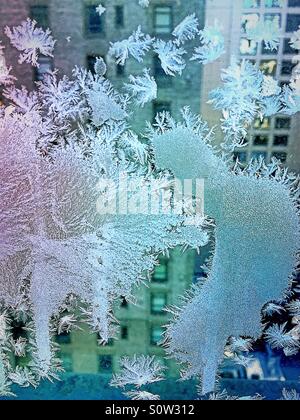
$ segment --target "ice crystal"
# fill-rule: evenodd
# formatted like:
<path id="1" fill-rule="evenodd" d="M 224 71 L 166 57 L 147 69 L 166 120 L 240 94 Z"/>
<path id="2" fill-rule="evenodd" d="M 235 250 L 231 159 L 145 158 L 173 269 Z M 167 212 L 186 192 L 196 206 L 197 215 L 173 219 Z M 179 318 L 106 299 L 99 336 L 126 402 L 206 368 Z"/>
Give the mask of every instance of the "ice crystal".
<path id="1" fill-rule="evenodd" d="M 300 300 L 295 300 L 290 303 L 287 306 L 288 311 L 290 312 L 292 316 L 300 317 Z"/>
<path id="2" fill-rule="evenodd" d="M 272 347 L 276 349 L 283 349 L 287 347 L 292 347 L 299 346 L 299 344 L 295 338 L 294 338 L 290 332 L 287 332 L 286 327 L 286 323 L 282 325 L 277 324 L 272 326 L 265 332 L 265 337 Z"/>
<path id="3" fill-rule="evenodd" d="M 288 187 L 270 177 L 272 170 L 253 162 L 247 170 L 239 175 L 230 172 L 223 160 L 217 156 L 204 139 L 190 130 L 181 128 L 172 128 L 162 134 L 157 134 L 152 140 L 157 162 L 160 168 L 168 168 L 180 179 L 205 179 L 206 213 L 215 220 L 215 251 L 208 280 L 192 290 L 192 297 L 176 315 L 166 332 L 168 351 L 180 361 L 186 362 L 190 367 L 186 375 L 202 374 L 203 394 L 213 390 L 218 366 L 223 357 L 224 348 L 229 338 L 243 336 L 257 338 L 262 334 L 261 319 L 261 309 L 266 303 L 281 297 L 287 287 L 296 263 L 296 253 L 299 245 L 298 226 L 298 215 Z M 280 331 L 278 337 L 280 345 L 294 343 L 294 339 Z M 283 226 L 280 221 L 283 217 L 289 222 Z M 269 330 L 268 337 L 273 338 L 273 330 Z M 195 160 L 193 156 L 201 156 L 201 160 Z M 275 263 L 277 267 L 276 273 L 273 269 Z M 276 203 L 276 213 L 272 203 Z M 256 261 L 255 268 L 252 261 Z M 185 159 L 180 159 L 183 154 Z"/>
<path id="4" fill-rule="evenodd" d="M 53 51 L 55 43 L 51 35 L 51 31 L 47 29 L 46 31 L 40 28 L 36 28 L 36 22 L 31 20 L 29 18 L 19 26 L 12 28 L 12 30 L 8 27 L 5 28 L 5 34 L 9 37 L 11 44 L 21 52 L 19 59 L 20 63 L 26 62 L 38 67 L 38 58 L 39 54 L 47 56 L 53 57 Z"/>
<path id="5" fill-rule="evenodd" d="M 283 96 L 282 101 L 285 107 L 284 109 L 284 113 L 288 115 L 292 115 L 300 111 L 300 91 L 296 91 L 291 84 L 290 86 L 286 85 L 283 89 Z"/>
<path id="6" fill-rule="evenodd" d="M 146 391 L 141 391 L 137 390 L 133 391 L 130 391 L 124 394 L 133 400 L 160 400 L 160 396 L 156 394 L 151 393 Z"/>
<path id="7" fill-rule="evenodd" d="M 107 67 L 105 62 L 101 56 L 100 58 L 96 58 L 95 67 L 95 73 L 101 77 L 103 77 L 106 73 L 107 71 Z"/>
<path id="8" fill-rule="evenodd" d="M 293 33 L 292 38 L 291 36 L 290 44 L 292 48 L 296 50 L 300 50 L 300 26 L 299 29 Z"/>
<path id="9" fill-rule="evenodd" d="M 296 400 L 300 401 L 300 396 L 297 391 L 293 389 L 294 390 L 288 390 L 284 388 L 282 392 L 282 396 L 281 400 Z"/>
<path id="10" fill-rule="evenodd" d="M 198 30 L 199 22 L 195 13 L 189 16 L 188 16 L 174 29 L 173 33 L 172 33 L 175 38 L 176 36 L 176 42 L 178 45 L 183 44 L 187 41 L 190 40 L 194 39 L 198 33 L 199 29 Z"/>
<path id="11" fill-rule="evenodd" d="M 112 43 L 109 52 L 110 56 L 115 57 L 117 64 L 118 64 L 123 66 L 130 55 L 134 57 L 138 62 L 142 62 L 144 57 L 145 53 L 149 51 L 153 43 L 153 39 L 148 35 L 143 34 L 140 25 L 138 28 L 128 39 L 114 43 Z"/>
<path id="12" fill-rule="evenodd" d="M 155 80 L 150 74 L 150 70 L 145 69 L 142 76 L 137 76 L 137 77 L 130 75 L 129 79 L 130 83 L 125 84 L 125 86 L 131 95 L 135 97 L 137 104 L 143 107 L 145 104 L 154 100 L 157 98 L 157 85 Z"/>
<path id="13" fill-rule="evenodd" d="M 247 38 L 256 42 L 264 41 L 265 47 L 268 50 L 277 50 L 280 42 L 280 37 L 281 33 L 280 22 L 279 17 L 276 16 L 273 20 L 266 20 L 262 18 L 257 22 L 253 23 L 248 23 L 246 30 Z"/>
<path id="14" fill-rule="evenodd" d="M 36 387 L 37 383 L 34 375 L 27 367 L 23 367 L 17 366 L 15 371 L 10 373 L 9 375 L 9 379 L 14 383 L 21 387 L 26 388 L 31 386 Z"/>
<path id="15" fill-rule="evenodd" d="M 149 6 L 150 4 L 150 0 L 138 0 L 140 6 L 144 8 L 150 7 Z"/>
<path id="16" fill-rule="evenodd" d="M 273 77 L 269 76 L 264 76 L 262 87 L 262 96 L 266 97 L 279 95 L 281 93 L 281 89 L 278 83 Z"/>
<path id="17" fill-rule="evenodd" d="M 96 10 L 99 15 L 100 16 L 101 16 L 105 13 L 106 9 L 102 4 L 99 4 L 96 9 Z"/>
<path id="18" fill-rule="evenodd" d="M 26 351 L 27 339 L 20 337 L 16 340 L 12 340 L 11 344 L 15 355 L 18 357 L 25 357 L 26 353 Z"/>
<path id="19" fill-rule="evenodd" d="M 249 339 L 245 339 L 238 337 L 240 338 L 233 337 L 230 341 L 229 348 L 233 353 L 244 352 L 248 352 L 252 349 L 253 343 L 253 341 Z"/>
<path id="20" fill-rule="evenodd" d="M 275 314 L 280 314 L 284 311 L 285 311 L 284 307 L 281 307 L 283 306 L 270 302 L 272 303 L 268 303 L 263 310 L 263 314 L 267 316 L 272 316 Z"/>
<path id="21" fill-rule="evenodd" d="M 204 29 L 200 31 L 200 39 L 202 44 L 200 47 L 196 47 L 194 51 L 194 55 L 192 56 L 192 60 L 196 60 L 201 63 L 206 64 L 211 63 L 221 57 L 225 52 L 225 42 L 224 37 L 220 28 L 218 21 L 216 20 L 213 26 L 206 25 Z"/>
<path id="22" fill-rule="evenodd" d="M 157 53 L 164 71 L 168 75 L 175 76 L 177 72 L 180 76 L 183 70 L 185 69 L 186 65 L 185 61 L 182 56 L 186 54 L 186 51 L 182 48 L 178 47 L 171 41 L 166 42 L 162 40 L 157 40 L 154 44 L 154 51 Z"/>
<path id="23" fill-rule="evenodd" d="M 98 209 L 105 200 L 105 193 L 99 186 L 99 178 L 104 177 L 117 181 L 131 171 L 129 163 L 134 161 L 136 174 L 144 175 L 148 151 L 135 134 L 128 130 L 123 120 L 126 115 L 126 100 L 114 92 L 113 88 L 103 77 L 76 69 L 72 80 L 65 77 L 58 81 L 56 74 L 49 75 L 39 87 L 37 98 L 26 97 L 26 91 L 10 91 L 9 96 L 18 99 L 18 105 L 0 119 L 0 143 L 1 149 L 0 164 L 3 181 L 0 188 L 2 218 L 0 224 L 1 229 L 0 270 L 2 281 L 0 285 L 0 299 L 10 308 L 20 307 L 20 301 L 30 305 L 30 315 L 33 319 L 34 365 L 39 377 L 51 378 L 54 374 L 54 348 L 51 341 L 51 320 L 58 315 L 69 296 L 73 294 L 89 305 L 88 315 L 90 324 L 100 335 L 104 343 L 114 334 L 113 302 L 121 296 L 130 297 L 133 285 L 144 279 L 145 271 L 153 270 L 159 254 L 180 244 L 198 247 L 207 243 L 207 236 L 200 227 L 185 226 L 186 217 L 182 215 L 163 215 L 139 214 L 131 216 L 99 213 Z M 58 323 L 58 331 L 68 330 L 75 322 L 74 317 L 65 315 Z M 46 148 L 46 159 L 40 151 L 41 137 L 48 136 L 50 132 L 52 141 Z M 21 288 L 29 282 L 26 293 Z"/>
<path id="24" fill-rule="evenodd" d="M 236 147 L 244 145 L 244 140 L 247 133 L 247 128 L 255 118 L 258 113 L 260 107 L 258 102 L 261 100 L 261 93 L 263 81 L 263 75 L 254 65 L 247 61 L 244 61 L 240 64 L 233 62 L 229 68 L 223 71 L 222 75 L 223 87 L 213 90 L 210 95 L 211 102 L 215 108 L 223 111 L 223 117 L 222 126 L 225 136 L 223 147 L 226 149 L 232 150 Z"/>
<path id="25" fill-rule="evenodd" d="M 134 356 L 132 359 L 128 357 L 123 357 L 121 360 L 121 372 L 114 375 L 111 381 L 111 385 L 117 387 L 123 387 L 129 384 L 134 385 L 138 388 L 147 384 L 155 382 L 160 381 L 164 378 L 163 372 L 165 368 L 157 361 L 156 361 L 154 356 L 146 356 L 142 355 L 140 356 Z"/>
<path id="26" fill-rule="evenodd" d="M 283 6 L 285 2 L 285 0 L 265 0 L 265 7 L 271 8 L 274 7 L 283 7 Z M 250 1 L 252 0 L 248 0 Z"/>

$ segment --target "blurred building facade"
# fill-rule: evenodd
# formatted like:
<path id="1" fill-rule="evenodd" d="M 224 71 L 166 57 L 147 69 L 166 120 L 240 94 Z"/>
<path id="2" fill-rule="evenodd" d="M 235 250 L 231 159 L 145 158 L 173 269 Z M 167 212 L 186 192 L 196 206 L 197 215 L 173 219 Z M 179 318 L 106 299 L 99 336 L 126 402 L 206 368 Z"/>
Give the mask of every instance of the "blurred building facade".
<path id="1" fill-rule="evenodd" d="M 9 0 L 0 0 L 0 38 L 6 48 L 4 52 L 8 66 L 12 66 L 19 85 L 25 85 L 30 89 L 34 88 L 34 83 L 42 79 L 45 73 L 57 68 L 60 75 L 66 74 L 70 76 L 75 66 L 81 66 L 93 71 L 96 57 L 101 57 L 106 61 L 108 68 L 107 76 L 117 88 L 121 88 L 131 74 L 140 74 L 144 68 L 151 68 L 159 86 L 158 99 L 152 104 L 135 110 L 132 120 L 135 129 L 144 130 L 146 121 L 152 121 L 157 112 L 164 110 L 170 111 L 173 116 L 179 117 L 181 108 L 188 104 L 193 112 L 198 113 L 200 108 L 201 66 L 192 62 L 187 63 L 187 68 L 182 77 L 174 78 L 165 75 L 158 60 L 154 55 L 148 54 L 142 64 L 130 59 L 124 67 L 116 65 L 108 56 L 109 43 L 127 38 L 140 24 L 143 32 L 162 39 L 170 39 L 174 27 L 189 14 L 195 11 L 203 27 L 206 0 L 152 0 L 150 8 L 143 8 L 138 4 L 138 0 L 105 0 L 100 3 L 106 8 L 106 12 L 100 17 L 96 10 L 101 0 Z M 137 306 L 124 301 L 116 311 L 116 317 L 120 322 L 118 340 L 112 340 L 105 346 L 99 346 L 97 335 L 88 333 L 88 327 L 81 325 L 82 329 L 58 336 L 57 340 L 61 347 L 61 358 L 67 371 L 79 373 L 98 373 L 110 374 L 118 369 L 120 357 L 125 355 L 144 354 L 155 355 L 163 359 L 164 350 L 156 344 L 162 339 L 163 326 L 168 322 L 168 316 L 162 309 L 167 305 L 175 305 L 179 303 L 179 299 L 190 286 L 193 280 L 195 263 L 195 252 L 189 252 L 182 254 L 180 250 L 174 250 L 169 259 L 164 258 L 156 269 L 151 282 L 148 286 L 141 286 L 137 294 Z M 53 59 L 48 57 L 40 57 L 38 70 L 27 64 L 18 65 L 18 52 L 10 46 L 2 30 L 6 25 L 13 26 L 19 25 L 27 17 L 35 19 L 40 27 L 51 29 L 53 36 L 57 41 Z M 163 360 L 168 366 L 170 375 L 176 375 L 178 369 L 173 361 Z M 195 46 L 191 42 L 187 48 L 191 49 Z"/>
<path id="2" fill-rule="evenodd" d="M 299 53 L 292 49 L 289 43 L 292 33 L 298 30 L 300 23 L 300 0 L 206 0 L 206 23 L 211 24 L 217 19 L 222 27 L 226 40 L 226 53 L 216 62 L 205 66 L 203 73 L 203 79 L 201 95 L 202 101 L 201 111 L 204 119 L 212 125 L 219 125 L 221 114 L 211 109 L 211 105 L 207 103 L 210 91 L 221 84 L 220 74 L 223 69 L 229 67 L 232 56 L 240 59 L 245 58 L 255 63 L 268 75 L 274 76 L 279 81 L 281 85 L 289 83 L 296 63 L 292 59 Z M 293 171 L 300 172 L 300 117 L 299 113 L 291 117 L 280 115 L 271 118 L 257 119 L 251 128 L 248 139 L 248 145 L 237 153 L 240 163 L 246 163 L 252 158 L 256 158 L 262 154 L 268 162 L 274 156 L 282 161 Z M 282 35 L 278 51 L 272 51 L 265 49 L 263 43 L 259 44 L 248 40 L 245 33 L 245 25 L 249 22 L 255 22 L 260 18 L 269 21 L 278 18 L 282 29 Z M 218 140 L 222 142 L 222 133 L 217 130 Z"/>

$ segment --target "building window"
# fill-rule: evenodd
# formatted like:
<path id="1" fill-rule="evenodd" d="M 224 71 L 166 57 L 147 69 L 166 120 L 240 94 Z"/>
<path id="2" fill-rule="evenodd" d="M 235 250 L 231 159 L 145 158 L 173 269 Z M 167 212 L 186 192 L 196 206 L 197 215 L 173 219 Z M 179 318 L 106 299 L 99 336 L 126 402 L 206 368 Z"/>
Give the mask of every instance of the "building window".
<path id="1" fill-rule="evenodd" d="M 275 129 L 282 129 L 289 130 L 291 127 L 291 119 L 286 117 L 277 117 L 275 121 Z"/>
<path id="2" fill-rule="evenodd" d="M 151 345 L 155 345 L 156 346 L 163 338 L 163 332 L 164 332 L 162 327 L 160 326 L 152 326 L 150 334 L 150 341 Z"/>
<path id="3" fill-rule="evenodd" d="M 266 74 L 266 75 L 270 75 L 274 76 L 276 74 L 277 66 L 277 61 L 275 60 L 262 60 L 260 63 L 260 70 Z"/>
<path id="4" fill-rule="evenodd" d="M 102 373 L 111 373 L 113 368 L 112 357 L 111 355 L 99 355 L 99 372 Z"/>
<path id="5" fill-rule="evenodd" d="M 261 51 L 262 55 L 272 55 L 277 54 L 277 51 L 275 51 L 269 48 L 269 50 L 267 47 L 265 43 L 266 42 L 262 42 L 261 45 Z"/>
<path id="6" fill-rule="evenodd" d="M 121 296 L 121 308 L 126 308 L 127 310 L 128 306 L 128 303 L 125 297 L 123 296 Z"/>
<path id="7" fill-rule="evenodd" d="M 283 53 L 287 55 L 294 55 L 298 53 L 300 51 L 291 47 L 291 42 L 289 38 L 285 38 L 284 41 Z"/>
<path id="8" fill-rule="evenodd" d="M 274 157 L 279 160 L 283 163 L 286 162 L 287 158 L 287 153 L 283 152 L 274 152 L 272 155 L 272 157 Z"/>
<path id="9" fill-rule="evenodd" d="M 118 28 L 123 28 L 124 26 L 124 7 L 121 5 L 119 5 L 115 7 L 115 27 Z"/>
<path id="10" fill-rule="evenodd" d="M 300 7 L 300 0 L 288 0 L 288 6 L 291 7 Z"/>
<path id="11" fill-rule="evenodd" d="M 274 146 L 287 146 L 288 144 L 288 135 L 275 135 L 274 138 Z"/>
<path id="12" fill-rule="evenodd" d="M 284 60 L 282 61 L 281 74 L 283 76 L 288 76 L 292 75 L 293 71 L 297 64 L 293 62 L 290 60 Z"/>
<path id="13" fill-rule="evenodd" d="M 41 5 L 37 5 L 35 6 L 31 6 L 30 10 L 30 14 L 31 18 L 32 19 L 36 21 L 38 26 L 43 28 L 46 29 L 49 27 L 49 19 L 48 6 Z"/>
<path id="14" fill-rule="evenodd" d="M 279 24 L 279 27 L 281 27 L 281 14 L 265 14 L 264 17 L 264 21 L 266 22 L 270 22 L 274 24 Z"/>
<path id="15" fill-rule="evenodd" d="M 96 56 L 92 55 L 88 55 L 86 59 L 87 64 L 87 68 L 89 72 L 90 71 L 93 74 L 95 74 L 95 70 Z"/>
<path id="16" fill-rule="evenodd" d="M 242 38 L 240 42 L 240 54 L 243 55 L 256 55 L 257 53 L 257 42 L 253 41 L 254 40 L 249 40 L 246 38 Z"/>
<path id="17" fill-rule="evenodd" d="M 267 152 L 259 151 L 255 151 L 251 153 L 251 159 L 253 159 L 258 160 L 262 158 L 266 160 L 267 158 Z"/>
<path id="18" fill-rule="evenodd" d="M 61 334 L 56 336 L 56 342 L 61 345 L 63 344 L 63 345 L 67 344 L 71 344 L 71 337 L 70 333 L 65 332 Z"/>
<path id="19" fill-rule="evenodd" d="M 71 354 L 67 353 L 60 353 L 59 357 L 62 362 L 62 365 L 66 373 L 67 372 L 73 372 L 73 359 Z"/>
<path id="20" fill-rule="evenodd" d="M 104 344 L 104 346 L 112 347 L 114 344 L 114 339 L 112 338 L 110 338 L 106 341 L 108 342 L 103 341 L 101 337 L 101 336 L 100 332 L 97 336 L 97 337 L 99 341 L 100 342 Z"/>
<path id="21" fill-rule="evenodd" d="M 165 112 L 163 111 L 171 113 L 171 103 L 169 102 L 154 102 L 153 105 L 153 121 L 155 121 L 155 119 L 158 113 Z"/>
<path id="22" fill-rule="evenodd" d="M 266 130 L 270 129 L 270 118 L 264 117 L 263 119 L 257 118 L 254 123 L 253 127 L 257 130 Z"/>
<path id="23" fill-rule="evenodd" d="M 160 258 L 159 263 L 158 267 L 157 265 L 156 267 L 153 274 L 152 281 L 155 282 L 159 283 L 166 282 L 168 279 L 168 259 L 166 258 Z"/>
<path id="24" fill-rule="evenodd" d="M 121 329 L 121 339 L 124 340 L 128 339 L 128 327 L 126 326 L 122 326 Z"/>
<path id="25" fill-rule="evenodd" d="M 267 146 L 269 141 L 269 137 L 264 135 L 255 135 L 253 139 L 253 145 L 256 146 Z"/>
<path id="26" fill-rule="evenodd" d="M 235 161 L 239 161 L 241 163 L 246 163 L 247 161 L 247 152 L 235 152 L 234 155 L 234 159 Z"/>
<path id="27" fill-rule="evenodd" d="M 164 313 L 164 309 L 167 304 L 167 295 L 163 293 L 157 293 L 151 295 L 151 313 L 154 314 L 162 314 Z"/>
<path id="28" fill-rule="evenodd" d="M 97 5 L 87 5 L 85 6 L 86 24 L 86 32 L 88 35 L 92 35 L 103 34 L 104 32 L 104 19 L 105 14 L 104 13 L 101 17 L 99 14 L 96 9 L 97 9 Z"/>
<path id="29" fill-rule="evenodd" d="M 53 65 L 52 58 L 50 57 L 44 57 L 42 56 L 38 58 L 38 61 L 39 67 L 35 67 L 34 70 L 34 81 L 43 81 L 46 74 L 50 73 L 53 69 Z"/>
<path id="30" fill-rule="evenodd" d="M 295 32 L 299 29 L 300 23 L 300 14 L 288 14 L 287 17 L 287 21 L 286 32 Z"/>
<path id="31" fill-rule="evenodd" d="M 168 34 L 172 32 L 173 28 L 173 11 L 172 6 L 156 6 L 154 9 L 154 27 L 155 33 L 160 34 Z"/>

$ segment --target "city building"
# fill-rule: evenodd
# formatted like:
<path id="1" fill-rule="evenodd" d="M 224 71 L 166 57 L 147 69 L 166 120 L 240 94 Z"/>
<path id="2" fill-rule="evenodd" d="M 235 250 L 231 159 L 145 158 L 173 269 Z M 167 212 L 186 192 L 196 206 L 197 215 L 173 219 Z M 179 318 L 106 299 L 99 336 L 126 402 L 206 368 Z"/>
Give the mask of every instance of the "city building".
<path id="1" fill-rule="evenodd" d="M 208 0 L 206 4 L 206 22 L 212 24 L 216 18 L 222 26 L 226 41 L 226 53 L 218 61 L 206 66 L 203 71 L 202 96 L 202 106 L 201 111 L 204 119 L 212 125 L 218 125 L 221 117 L 220 113 L 213 110 L 211 105 L 207 103 L 210 91 L 221 84 L 220 74 L 223 69 L 229 67 L 232 56 L 240 59 L 245 58 L 258 65 L 265 74 L 273 76 L 280 81 L 281 85 L 289 83 L 295 63 L 293 59 L 297 52 L 291 48 L 289 43 L 292 33 L 298 30 L 300 23 L 300 0 Z M 247 141 L 248 145 L 237 153 L 240 163 L 246 163 L 252 158 L 256 158 L 262 154 L 268 162 L 274 156 L 282 161 L 292 170 L 298 172 L 300 171 L 300 150 L 299 143 L 300 115 L 289 117 L 281 115 L 271 118 L 257 119 L 251 128 Z M 278 19 L 282 29 L 282 34 L 278 51 L 272 51 L 265 48 L 263 43 L 259 44 L 253 41 L 248 40 L 245 34 L 245 26 L 249 22 L 256 22 L 260 17 L 267 21 Z M 218 129 L 217 134 L 220 143 L 222 140 L 222 133 Z"/>

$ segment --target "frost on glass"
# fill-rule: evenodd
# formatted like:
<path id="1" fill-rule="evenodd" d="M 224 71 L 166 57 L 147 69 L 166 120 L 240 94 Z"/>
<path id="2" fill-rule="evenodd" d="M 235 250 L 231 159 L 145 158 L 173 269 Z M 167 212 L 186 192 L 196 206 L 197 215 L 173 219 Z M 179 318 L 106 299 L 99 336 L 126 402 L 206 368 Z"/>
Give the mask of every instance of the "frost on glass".
<path id="1" fill-rule="evenodd" d="M 282 88 L 274 78 L 267 76 L 249 61 L 232 59 L 230 65 L 221 74 L 222 85 L 210 93 L 210 104 L 221 113 L 221 128 L 225 137 L 220 148 L 215 148 L 213 130 L 187 107 L 182 110 L 182 121 L 177 121 L 164 111 L 158 114 L 141 135 L 130 128 L 131 110 L 137 106 L 143 106 L 157 98 L 157 84 L 149 69 L 131 76 L 120 94 L 106 78 L 107 67 L 102 59 L 95 60 L 95 73 L 76 67 L 70 77 L 58 75 L 57 71 L 48 73 L 32 92 L 16 85 L 0 48 L 0 81 L 7 104 L 0 107 L 0 205 L 1 209 L 0 228 L 0 379 L 0 395 L 10 395 L 9 387 L 12 382 L 24 387 L 37 385 L 42 378 L 57 379 L 61 369 L 52 335 L 71 331 L 83 318 L 98 335 L 100 345 L 116 336 L 118 328 L 113 309 L 122 296 L 133 301 L 133 287 L 145 282 L 157 264 L 159 256 L 180 245 L 198 250 L 210 242 L 214 253 L 207 265 L 208 278 L 194 285 L 183 299 L 181 307 L 169 307 L 173 319 L 166 328 L 165 343 L 168 353 L 184 365 L 183 377 L 201 376 L 200 394 L 214 391 L 217 372 L 225 352 L 236 363 L 247 367 L 254 340 L 262 336 L 274 347 L 291 356 L 299 351 L 300 316 L 299 301 L 293 300 L 289 284 L 294 276 L 299 246 L 299 218 L 297 206 L 299 195 L 299 179 L 274 159 L 268 165 L 261 159 L 251 161 L 246 167 L 233 162 L 232 153 L 246 144 L 246 136 L 254 120 L 278 114 L 292 115 L 300 111 L 299 74 L 294 74 L 290 83 Z M 218 22 L 199 31 L 196 15 L 190 15 L 173 30 L 172 40 L 151 38 L 139 28 L 127 39 L 111 44 L 109 54 L 121 66 L 131 57 L 141 63 L 147 54 L 157 56 L 166 74 L 177 78 L 186 68 L 186 58 L 195 60 L 199 66 L 214 61 L 224 53 L 224 38 Z M 115 211 L 101 212 L 104 206 L 113 204 L 114 186 L 123 178 L 140 181 L 138 190 L 130 197 L 133 203 L 138 193 L 150 184 L 174 186 L 175 179 L 205 179 L 205 213 L 191 215 L 186 206 L 178 213 L 152 214 L 141 204 L 141 213 L 133 215 Z M 134 399 L 156 399 L 160 397 L 139 387 L 162 379 L 163 368 L 155 359 L 145 356 L 123 359 L 122 370 L 111 383 L 118 386 L 132 385 L 136 387 L 126 395 Z M 5 30 L 11 42 L 21 53 L 20 60 L 36 66 L 39 55 L 52 55 L 54 41 L 49 33 L 39 29 L 28 19 L 18 27 Z M 291 324 L 262 326 L 262 318 L 284 312 L 291 316 Z M 13 319 L 28 328 L 28 340 L 12 337 Z M 30 365 L 13 368 L 9 357 L 12 352 L 19 357 L 30 354 Z M 251 34 L 272 47 L 275 36 L 273 31 Z M 189 49 L 181 47 L 199 35 L 201 44 L 189 57 Z M 171 194 L 165 198 L 169 208 L 179 198 Z M 211 399 L 228 399 L 226 393 L 212 394 Z M 297 47 L 296 33 L 291 42 Z M 140 2 L 146 8 L 149 2 Z"/>
<path id="2" fill-rule="evenodd" d="M 117 63 L 121 65 L 125 65 L 126 60 L 131 56 L 135 58 L 138 62 L 142 62 L 144 56 L 150 49 L 154 40 L 148 35 L 145 35 L 142 31 L 140 25 L 137 30 L 127 39 L 113 43 L 111 45 L 109 52 L 110 55 L 115 58 Z"/>
<path id="3" fill-rule="evenodd" d="M 224 348 L 230 336 L 260 337 L 262 333 L 261 316 L 261 309 L 267 302 L 280 299 L 288 287 L 289 280 L 293 276 L 299 242 L 298 225 L 298 216 L 289 186 L 293 182 L 277 169 L 277 179 L 272 179 L 273 168 L 253 162 L 245 171 L 232 172 L 222 159 L 218 157 L 202 137 L 187 129 L 179 127 L 152 138 L 158 166 L 169 168 L 180 179 L 205 178 L 205 212 L 215 221 L 215 248 L 209 276 L 203 285 L 195 287 L 192 292 L 193 298 L 188 300 L 181 311 L 175 311 L 175 320 L 170 325 L 167 332 L 167 348 L 179 361 L 188 363 L 189 367 L 186 376 L 198 373 L 202 376 L 202 392 L 206 393 L 213 390 L 219 364 L 223 358 Z M 184 154 L 185 160 L 179 159 Z"/>
<path id="4" fill-rule="evenodd" d="M 6 35 L 10 38 L 12 45 L 18 49 L 21 53 L 19 59 L 19 63 L 27 62 L 25 63 L 30 63 L 34 66 L 39 67 L 38 58 L 39 54 L 53 57 L 53 51 L 55 44 L 55 42 L 51 36 L 51 32 L 48 28 L 45 32 L 42 28 L 36 28 L 36 22 L 28 19 L 19 26 L 15 27 L 12 30 L 8 27 L 5 28 Z"/>
<path id="5" fill-rule="evenodd" d="M 138 76 L 136 77 L 131 75 L 129 78 L 130 83 L 124 84 L 129 93 L 135 98 L 137 105 L 144 106 L 145 104 L 154 100 L 157 98 L 157 85 L 155 80 L 150 74 L 150 69 L 145 69 L 142 76 Z"/>
<path id="6" fill-rule="evenodd" d="M 221 30 L 220 23 L 216 20 L 213 26 L 206 25 L 203 30 L 199 31 L 201 46 L 195 48 L 194 53 L 191 60 L 196 60 L 202 64 L 206 64 L 211 63 L 220 58 L 225 52 L 225 40 Z"/>

